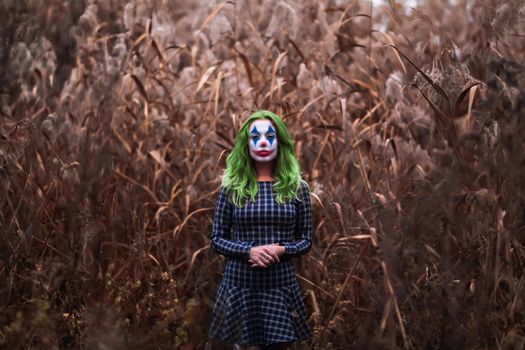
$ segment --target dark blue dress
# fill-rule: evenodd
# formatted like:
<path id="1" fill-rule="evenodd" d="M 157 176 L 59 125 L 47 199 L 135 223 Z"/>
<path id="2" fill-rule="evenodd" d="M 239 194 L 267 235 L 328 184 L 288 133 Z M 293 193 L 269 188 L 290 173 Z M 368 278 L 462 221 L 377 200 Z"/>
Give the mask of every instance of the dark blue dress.
<path id="1" fill-rule="evenodd" d="M 216 211 L 211 236 L 211 245 L 214 250 L 226 257 L 224 276 L 218 289 L 209 332 L 210 337 L 229 343 L 236 343 L 242 345 L 263 345 L 307 339 L 312 335 L 306 311 L 295 275 L 292 258 L 307 253 L 311 247 L 312 231 L 312 220 L 309 187 L 302 181 L 297 199 L 280 205 L 275 201 L 270 180 L 258 182 L 259 190 L 255 201 L 238 208 L 228 201 L 224 188 L 221 187 L 216 204 Z M 280 263 L 275 263 L 266 268 L 252 267 L 248 261 L 250 247 L 280 242 L 285 248 L 285 253 L 280 259 Z"/>

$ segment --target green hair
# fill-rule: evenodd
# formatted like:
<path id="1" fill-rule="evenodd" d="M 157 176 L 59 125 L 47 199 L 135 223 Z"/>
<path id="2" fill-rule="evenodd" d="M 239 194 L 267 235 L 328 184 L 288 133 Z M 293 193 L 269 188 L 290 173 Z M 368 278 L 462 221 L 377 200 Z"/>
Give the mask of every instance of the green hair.
<path id="1" fill-rule="evenodd" d="M 249 137 L 249 132 L 248 128 L 253 121 L 259 119 L 268 119 L 273 123 L 276 129 L 278 142 L 278 152 L 274 162 L 274 177 L 272 187 L 275 194 L 277 203 L 281 204 L 287 201 L 296 198 L 299 191 L 301 181 L 300 168 L 297 160 L 294 154 L 294 148 L 292 139 L 280 117 L 274 113 L 264 110 L 259 110 L 251 114 L 241 127 L 235 141 L 233 149 L 226 159 L 226 167 L 222 176 L 222 184 L 229 196 L 232 203 L 238 207 L 242 207 L 246 199 L 250 199 L 254 203 L 258 190 L 255 168 L 248 149 Z"/>

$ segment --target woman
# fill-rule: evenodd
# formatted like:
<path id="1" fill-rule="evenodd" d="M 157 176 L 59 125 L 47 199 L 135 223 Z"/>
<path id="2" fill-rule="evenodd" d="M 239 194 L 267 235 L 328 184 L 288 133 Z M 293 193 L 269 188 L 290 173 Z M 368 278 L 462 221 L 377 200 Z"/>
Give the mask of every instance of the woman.
<path id="1" fill-rule="evenodd" d="M 211 247 L 226 258 L 224 277 L 218 289 L 209 333 L 211 337 L 227 343 L 237 343 L 247 349 L 283 348 L 292 342 L 309 338 L 311 334 L 306 311 L 294 273 L 293 258 L 307 253 L 311 247 L 312 221 L 309 187 L 305 181 L 301 179 L 299 166 L 293 152 L 292 140 L 284 124 L 276 114 L 261 109 L 251 115 L 243 124 L 236 138 L 234 148 L 227 158 L 227 165 L 222 178 L 222 185 L 217 199 L 215 216 L 211 236 Z"/>

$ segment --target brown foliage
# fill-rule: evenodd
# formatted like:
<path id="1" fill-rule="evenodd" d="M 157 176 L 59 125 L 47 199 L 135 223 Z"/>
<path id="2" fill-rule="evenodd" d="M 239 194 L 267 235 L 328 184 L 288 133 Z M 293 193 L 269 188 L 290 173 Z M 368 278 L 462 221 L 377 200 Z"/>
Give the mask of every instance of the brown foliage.
<path id="1" fill-rule="evenodd" d="M 524 215 L 525 209 L 525 46 L 524 7 L 519 0 L 462 0 L 454 4 L 430 0 L 412 10 L 393 0 L 382 6 L 356 1 L 142 1 L 57 1 L 3 1 L 0 10 L 10 15 L 0 31 L 0 188 L 0 346 L 7 348 L 203 348 L 211 309 L 222 268 L 222 259 L 210 252 L 208 239 L 221 169 L 241 120 L 256 108 L 272 109 L 283 116 L 293 135 L 303 172 L 313 189 L 315 236 L 312 252 L 296 262 L 314 328 L 313 348 L 523 348 L 525 341 Z"/>

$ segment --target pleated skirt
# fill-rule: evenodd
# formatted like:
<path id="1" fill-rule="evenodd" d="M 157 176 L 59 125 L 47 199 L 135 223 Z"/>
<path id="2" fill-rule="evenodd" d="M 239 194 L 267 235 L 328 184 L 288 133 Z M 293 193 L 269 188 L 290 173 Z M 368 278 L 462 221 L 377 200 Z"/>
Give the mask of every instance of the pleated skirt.
<path id="1" fill-rule="evenodd" d="M 223 281 L 218 288 L 209 331 L 209 337 L 227 343 L 245 346 L 252 345 L 269 345 L 277 343 L 304 340 L 311 338 L 311 328 L 308 322 L 307 312 L 302 299 L 300 289 L 296 281 L 287 287 L 253 289 L 234 286 Z"/>

